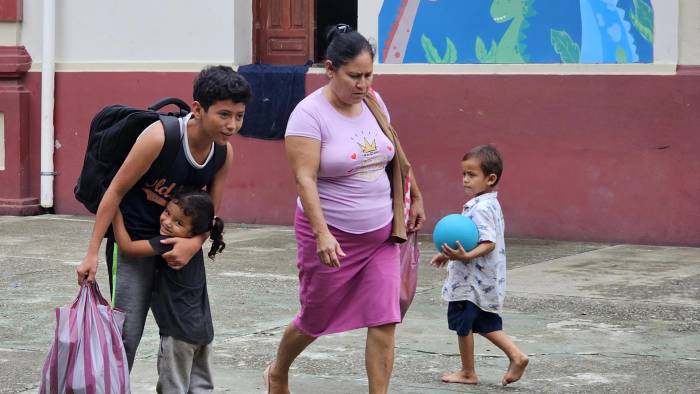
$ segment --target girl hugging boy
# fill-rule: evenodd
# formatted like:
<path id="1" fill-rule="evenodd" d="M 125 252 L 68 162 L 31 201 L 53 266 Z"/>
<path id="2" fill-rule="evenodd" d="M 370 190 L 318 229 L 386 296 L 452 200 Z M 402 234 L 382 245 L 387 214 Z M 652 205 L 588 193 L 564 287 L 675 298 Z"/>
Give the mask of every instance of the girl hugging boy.
<path id="1" fill-rule="evenodd" d="M 157 258 L 155 279 L 152 290 L 151 309 L 158 325 L 161 339 L 157 365 L 158 374 L 157 393 L 189 393 L 212 392 L 213 384 L 209 363 L 213 335 L 213 327 L 208 297 L 203 254 L 201 250 L 192 257 L 189 263 L 180 269 L 172 269 L 163 258 Z M 172 245 L 162 244 L 162 240 L 171 237 L 189 238 L 209 232 L 212 245 L 208 255 L 211 259 L 225 247 L 222 234 L 224 225 L 221 219 L 214 216 L 214 205 L 209 194 L 200 191 L 181 194 L 171 199 L 160 216 L 160 235 L 151 239 L 132 241 L 124 225 L 122 215 L 118 213 L 113 224 L 116 243 L 124 254 L 135 256 L 150 256 L 161 255 L 171 249 Z"/>

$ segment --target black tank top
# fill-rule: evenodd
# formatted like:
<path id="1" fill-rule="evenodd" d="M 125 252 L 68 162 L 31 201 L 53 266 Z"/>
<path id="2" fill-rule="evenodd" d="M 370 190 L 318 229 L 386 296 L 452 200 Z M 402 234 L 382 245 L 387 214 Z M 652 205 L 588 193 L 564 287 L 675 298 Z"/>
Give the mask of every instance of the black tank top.
<path id="1" fill-rule="evenodd" d="M 159 218 L 165 206 L 172 196 L 182 189 L 191 190 L 201 190 L 209 186 L 215 174 L 214 147 L 213 143 L 208 157 L 203 165 L 198 165 L 191 156 L 187 141 L 186 126 L 191 114 L 180 119 L 181 138 L 180 148 L 176 157 L 166 174 L 154 179 L 149 179 L 145 176 L 138 181 L 135 185 L 124 197 L 120 205 L 120 209 L 124 218 L 125 226 L 132 240 L 139 240 L 150 239 L 159 235 Z"/>

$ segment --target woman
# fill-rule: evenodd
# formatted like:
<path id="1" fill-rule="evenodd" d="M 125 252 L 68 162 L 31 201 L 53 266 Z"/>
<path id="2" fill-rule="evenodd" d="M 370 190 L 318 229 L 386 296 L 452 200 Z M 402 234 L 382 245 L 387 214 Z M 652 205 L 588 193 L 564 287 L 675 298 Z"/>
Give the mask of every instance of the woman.
<path id="1" fill-rule="evenodd" d="M 286 134 L 286 150 L 295 178 L 299 195 L 295 220 L 301 308 L 295 319 L 287 328 L 279 345 L 276 358 L 267 368 L 264 375 L 270 393 L 288 393 L 288 371 L 295 358 L 319 336 L 367 327 L 366 362 L 370 393 L 387 393 L 393 365 L 395 324 L 401 321 L 399 309 L 399 247 L 395 240 L 402 232 L 419 230 L 425 218 L 421 195 L 398 142 L 387 137 L 365 100 L 388 117 L 388 113 L 380 97 L 370 89 L 373 75 L 374 52 L 368 40 L 345 25 L 338 25 L 329 32 L 325 68 L 329 82 L 299 103 L 289 118 Z M 396 197 L 392 199 L 392 181 L 385 170 L 395 156 L 404 160 L 411 187 L 412 201 L 408 223 L 404 222 L 401 182 L 396 186 L 399 205 Z"/>

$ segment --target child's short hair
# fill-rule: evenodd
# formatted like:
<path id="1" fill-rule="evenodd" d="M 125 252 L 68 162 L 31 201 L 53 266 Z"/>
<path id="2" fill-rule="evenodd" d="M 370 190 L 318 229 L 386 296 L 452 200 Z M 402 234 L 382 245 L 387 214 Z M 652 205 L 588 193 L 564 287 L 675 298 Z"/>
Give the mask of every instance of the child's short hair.
<path id="1" fill-rule="evenodd" d="M 235 103 L 242 103 L 246 104 L 250 101 L 252 94 L 249 83 L 238 73 L 228 66 L 219 65 L 217 66 L 208 66 L 201 71 L 194 82 L 193 95 L 193 99 L 201 104 L 205 112 L 213 104 L 218 101 L 230 100 Z"/>
<path id="2" fill-rule="evenodd" d="M 461 160 L 464 161 L 474 158 L 480 161 L 482 170 L 486 176 L 493 174 L 497 176 L 496 181 L 493 186 L 496 186 L 500 180 L 503 169 L 503 164 L 501 156 L 498 150 L 493 145 L 480 145 L 467 152 Z"/>
<path id="3" fill-rule="evenodd" d="M 192 226 L 192 234 L 197 235 L 209 232 L 213 244 L 207 255 L 213 259 L 216 254 L 222 251 L 225 247 L 225 243 L 223 240 L 223 234 L 224 224 L 222 220 L 214 215 L 214 205 L 210 195 L 202 191 L 179 192 L 170 201 L 182 209 L 184 215 L 190 218 Z"/>

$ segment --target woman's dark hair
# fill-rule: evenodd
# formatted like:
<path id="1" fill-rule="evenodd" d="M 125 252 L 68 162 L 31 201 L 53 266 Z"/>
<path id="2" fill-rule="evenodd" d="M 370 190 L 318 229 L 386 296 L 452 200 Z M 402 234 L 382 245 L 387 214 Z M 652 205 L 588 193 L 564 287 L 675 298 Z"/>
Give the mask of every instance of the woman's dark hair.
<path id="1" fill-rule="evenodd" d="M 252 96 L 251 88 L 248 82 L 238 73 L 228 66 L 219 65 L 217 66 L 209 66 L 203 69 L 194 81 L 193 94 L 193 99 L 201 104 L 204 110 L 208 111 L 209 107 L 216 102 L 221 101 L 230 100 L 235 103 L 242 103 L 247 104 L 250 100 Z"/>
<path id="2" fill-rule="evenodd" d="M 496 181 L 493 186 L 496 186 L 500 180 L 503 169 L 503 162 L 499 152 L 493 145 L 481 145 L 472 149 L 463 156 L 462 161 L 465 161 L 474 158 L 479 160 L 481 169 L 486 177 L 494 173 L 497 177 Z"/>
<path id="3" fill-rule="evenodd" d="M 326 34 L 326 40 L 329 44 L 326 50 L 325 58 L 330 61 L 335 68 L 339 68 L 346 64 L 350 63 L 353 59 L 362 53 L 367 51 L 374 60 L 375 53 L 373 48 L 366 38 L 359 33 L 353 30 L 349 25 L 343 24 L 338 24 L 329 28 Z"/>
<path id="4" fill-rule="evenodd" d="M 192 234 L 197 235 L 209 232 L 213 244 L 207 255 L 212 259 L 225 248 L 225 243 L 223 240 L 223 234 L 224 224 L 222 220 L 214 215 L 214 205 L 210 195 L 208 193 L 199 191 L 181 193 L 173 197 L 170 201 L 180 207 L 185 215 L 191 219 L 192 229 Z"/>

